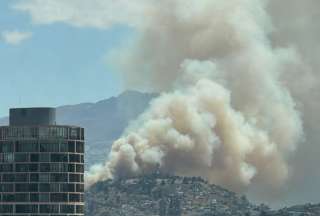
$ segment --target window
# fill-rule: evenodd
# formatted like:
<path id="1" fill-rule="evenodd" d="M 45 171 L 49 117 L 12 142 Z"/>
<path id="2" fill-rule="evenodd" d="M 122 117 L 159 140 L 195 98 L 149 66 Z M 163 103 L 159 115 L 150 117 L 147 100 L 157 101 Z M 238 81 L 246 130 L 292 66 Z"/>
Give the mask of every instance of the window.
<path id="1" fill-rule="evenodd" d="M 80 155 L 78 154 L 69 154 L 69 162 L 80 162 Z"/>
<path id="2" fill-rule="evenodd" d="M 3 194 L 2 197 L 2 201 L 5 202 L 14 202 L 15 200 L 14 194 Z"/>
<path id="3" fill-rule="evenodd" d="M 75 184 L 69 184 L 65 183 L 67 184 L 60 184 L 60 191 L 67 192 L 75 192 Z"/>
<path id="4" fill-rule="evenodd" d="M 60 172 L 60 164 L 58 163 L 51 163 L 50 166 L 50 171 L 53 172 Z"/>
<path id="5" fill-rule="evenodd" d="M 61 138 L 67 138 L 66 128 L 62 128 L 61 127 L 57 128 L 58 130 L 58 136 Z"/>
<path id="6" fill-rule="evenodd" d="M 16 164 L 16 172 L 37 172 L 38 170 L 38 164 Z"/>
<path id="7" fill-rule="evenodd" d="M 13 149 L 14 145 L 10 142 L 6 143 L 4 143 L 1 145 L 0 152 L 6 153 L 7 152 L 14 152 L 14 147 Z"/>
<path id="8" fill-rule="evenodd" d="M 32 172 L 37 172 L 39 169 L 38 164 L 29 164 L 29 171 Z"/>
<path id="9" fill-rule="evenodd" d="M 38 190 L 38 185 L 36 184 L 31 184 L 23 183 L 25 184 L 19 183 L 17 184 L 15 184 L 16 192 L 37 192 Z"/>
<path id="10" fill-rule="evenodd" d="M 33 162 L 39 162 L 39 154 L 31 154 L 30 157 L 30 161 Z"/>
<path id="11" fill-rule="evenodd" d="M 44 164 L 40 164 L 40 172 L 50 172 L 50 164 L 48 163 L 42 163 Z"/>
<path id="12" fill-rule="evenodd" d="M 69 164 L 68 166 L 69 172 L 75 172 L 76 171 L 75 166 L 75 164 Z"/>
<path id="13" fill-rule="evenodd" d="M 50 175 L 46 173 L 40 173 L 39 176 L 39 181 L 42 182 L 49 182 L 50 179 Z"/>
<path id="14" fill-rule="evenodd" d="M 28 142 L 16 142 L 16 152 L 38 152 L 38 143 Z"/>
<path id="15" fill-rule="evenodd" d="M 79 153 L 84 153 L 84 143 L 82 142 L 76 142 L 76 152 Z"/>
<path id="16" fill-rule="evenodd" d="M 49 137 L 57 137 L 59 133 L 58 128 L 56 127 L 49 127 Z"/>
<path id="17" fill-rule="evenodd" d="M 84 128 L 81 128 L 81 140 L 84 140 Z"/>
<path id="18" fill-rule="evenodd" d="M 70 138 L 73 139 L 79 139 L 80 137 L 80 128 L 69 128 Z"/>
<path id="19" fill-rule="evenodd" d="M 80 194 L 80 202 L 84 202 L 84 194 Z"/>
<path id="20" fill-rule="evenodd" d="M 69 194 L 69 202 L 80 202 L 80 194 Z"/>
<path id="21" fill-rule="evenodd" d="M 39 202 L 49 202 L 50 201 L 49 198 L 49 193 L 42 193 L 40 194 L 39 195 Z"/>
<path id="22" fill-rule="evenodd" d="M 66 142 L 61 142 L 60 145 L 60 152 L 68 152 L 68 143 Z"/>
<path id="23" fill-rule="evenodd" d="M 52 193 L 51 192 L 50 197 L 51 202 L 67 202 L 68 200 L 68 194 L 66 193 Z"/>
<path id="24" fill-rule="evenodd" d="M 40 143 L 40 152 L 50 152 L 47 146 L 47 144 Z"/>
<path id="25" fill-rule="evenodd" d="M 13 205 L 0 205 L 0 213 L 9 213 L 13 212 Z"/>
<path id="26" fill-rule="evenodd" d="M 13 211 L 13 205 L 0 205 L 0 213 L 12 213 Z"/>
<path id="27" fill-rule="evenodd" d="M 11 164 L 1 164 L 0 167 L 0 172 L 12 172 L 13 170 L 13 165 Z"/>
<path id="28" fill-rule="evenodd" d="M 16 213 L 38 213 L 38 205 L 16 205 Z"/>
<path id="29" fill-rule="evenodd" d="M 40 152 L 59 152 L 59 144 L 57 143 L 41 143 L 40 146 Z"/>
<path id="30" fill-rule="evenodd" d="M 51 162 L 68 162 L 68 155 L 66 154 L 51 154 Z"/>
<path id="31" fill-rule="evenodd" d="M 29 160 L 29 155 L 25 153 L 16 153 L 15 156 L 15 162 L 28 162 Z"/>
<path id="32" fill-rule="evenodd" d="M 29 171 L 29 167 L 28 164 L 16 164 L 15 166 L 16 166 L 15 170 L 17 171 L 15 172 L 28 172 Z"/>
<path id="33" fill-rule="evenodd" d="M 28 192 L 29 190 L 29 184 L 17 184 L 15 185 L 16 191 L 17 192 Z"/>
<path id="34" fill-rule="evenodd" d="M 29 200 L 29 194 L 27 193 L 16 193 L 15 196 L 15 201 L 18 202 L 28 202 Z"/>
<path id="35" fill-rule="evenodd" d="M 61 154 L 60 157 L 60 161 L 63 162 L 68 162 L 68 154 Z"/>
<path id="36" fill-rule="evenodd" d="M 50 192 L 59 192 L 59 184 L 55 183 L 51 183 L 50 186 Z"/>
<path id="37" fill-rule="evenodd" d="M 15 178 L 14 174 L 3 174 L 3 182 L 12 182 L 16 179 Z"/>
<path id="38" fill-rule="evenodd" d="M 4 153 L 3 156 L 3 162 L 6 163 L 12 163 L 14 160 L 14 153 Z"/>
<path id="39" fill-rule="evenodd" d="M 69 167 L 68 164 L 62 163 L 64 164 L 60 164 L 60 172 L 68 172 Z"/>
<path id="40" fill-rule="evenodd" d="M 80 175 L 78 174 L 69 174 L 69 182 L 80 182 Z"/>
<path id="41" fill-rule="evenodd" d="M 68 180 L 68 174 L 66 173 L 52 173 L 50 174 L 51 176 L 51 182 L 67 182 Z"/>
<path id="42" fill-rule="evenodd" d="M 40 191 L 41 192 L 50 192 L 50 184 L 41 184 L 39 185 L 40 189 L 39 187 Z"/>
<path id="43" fill-rule="evenodd" d="M 62 205 L 60 206 L 61 210 L 61 213 L 74 213 L 74 206 L 72 205 Z"/>
<path id="44" fill-rule="evenodd" d="M 84 192 L 84 185 L 82 184 L 77 184 L 76 187 L 76 192 Z"/>
<path id="45" fill-rule="evenodd" d="M 28 174 L 16 174 L 15 177 L 15 181 L 18 182 L 28 182 Z"/>
<path id="46" fill-rule="evenodd" d="M 37 193 L 31 193 L 30 196 L 30 201 L 33 202 L 38 202 L 39 200 L 39 194 Z"/>
<path id="47" fill-rule="evenodd" d="M 41 153 L 43 154 L 39 154 L 39 161 L 42 162 L 50 162 L 50 154 L 46 153 Z"/>
<path id="48" fill-rule="evenodd" d="M 39 132 L 39 138 L 42 138 L 43 139 L 48 137 L 49 132 L 49 128 L 47 127 L 40 127 L 39 130 L 38 134 Z"/>
<path id="49" fill-rule="evenodd" d="M 77 205 L 76 208 L 76 213 L 81 213 L 79 214 L 84 213 L 84 206 L 82 205 Z"/>
<path id="50" fill-rule="evenodd" d="M 48 204 L 44 205 L 40 205 L 40 213 L 59 213 L 59 205 L 51 205 Z"/>
<path id="51" fill-rule="evenodd" d="M 80 157 L 80 162 L 83 163 L 84 163 L 84 157 L 83 153 Z"/>
<path id="52" fill-rule="evenodd" d="M 75 142 L 73 141 L 69 141 L 68 144 L 68 152 L 75 152 Z"/>
<path id="53" fill-rule="evenodd" d="M 30 182 L 38 182 L 39 180 L 39 174 L 35 173 L 31 173 L 30 176 Z"/>
<path id="54" fill-rule="evenodd" d="M 80 164 L 77 164 L 76 167 L 76 172 L 80 172 L 80 173 L 84 172 L 84 165 Z"/>
<path id="55" fill-rule="evenodd" d="M 37 192 L 38 190 L 38 184 L 29 184 L 29 191 L 32 192 Z"/>

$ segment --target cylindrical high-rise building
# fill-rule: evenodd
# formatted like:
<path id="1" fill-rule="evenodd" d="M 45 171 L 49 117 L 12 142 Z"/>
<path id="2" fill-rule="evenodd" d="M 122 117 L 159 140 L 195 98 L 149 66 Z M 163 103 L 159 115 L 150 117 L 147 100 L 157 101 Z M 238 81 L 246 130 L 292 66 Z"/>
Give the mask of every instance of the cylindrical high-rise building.
<path id="1" fill-rule="evenodd" d="M 55 120 L 55 109 L 51 108 L 19 108 L 10 110 L 10 125 L 6 126 L 0 127 L 0 216 L 84 216 L 84 129 L 79 127 L 71 126 L 57 126 Z"/>

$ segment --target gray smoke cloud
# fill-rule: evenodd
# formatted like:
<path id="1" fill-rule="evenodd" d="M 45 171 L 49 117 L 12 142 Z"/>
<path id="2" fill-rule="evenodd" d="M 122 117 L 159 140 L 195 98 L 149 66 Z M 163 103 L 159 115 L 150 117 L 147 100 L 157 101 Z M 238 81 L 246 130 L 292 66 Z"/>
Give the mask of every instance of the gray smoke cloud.
<path id="1" fill-rule="evenodd" d="M 275 29 L 270 36 L 273 47 L 284 46 L 289 46 L 294 48 L 298 54 L 300 59 L 300 65 L 295 67 L 288 67 L 287 72 L 281 78 L 291 93 L 296 102 L 301 113 L 305 135 L 304 142 L 300 143 L 294 155 L 289 161 L 292 171 L 289 179 L 276 196 L 272 196 L 274 202 L 285 201 L 285 204 L 292 204 L 308 202 L 320 202 L 319 196 L 320 192 L 320 188 L 318 182 L 320 182 L 319 161 L 319 157 L 320 147 L 319 143 L 320 137 L 320 116 L 317 114 L 320 108 L 320 87 L 319 85 L 320 75 L 319 71 L 320 63 L 318 59 L 320 55 L 320 47 L 318 41 L 320 30 L 318 23 L 316 21 L 320 16 L 320 2 L 316 0 L 308 0 L 304 1 L 294 0 L 285 0 L 279 1 L 273 0 L 269 2 L 267 9 L 274 24 Z"/>
<path id="2" fill-rule="evenodd" d="M 213 183 L 219 184 L 236 191 L 244 191 L 251 187 L 276 189 L 284 183 L 292 173 L 288 162 L 297 148 L 297 144 L 303 140 L 302 119 L 287 79 L 291 77 L 292 69 L 298 69 L 301 75 L 308 72 L 306 64 L 295 47 L 284 44 L 277 44 L 270 38 L 276 29 L 266 10 L 268 1 L 248 0 L 235 0 L 175 1 L 165 0 L 154 4 L 148 13 L 147 22 L 139 27 L 140 36 L 131 46 L 117 52 L 110 58 L 118 63 L 118 67 L 124 72 L 128 86 L 162 92 L 159 98 L 153 101 L 148 110 L 135 122 L 130 125 L 124 135 L 114 143 L 108 159 L 104 165 L 94 168 L 87 176 L 88 186 L 100 180 L 116 177 L 124 177 L 137 175 L 159 169 L 164 172 L 190 176 L 201 176 Z"/>

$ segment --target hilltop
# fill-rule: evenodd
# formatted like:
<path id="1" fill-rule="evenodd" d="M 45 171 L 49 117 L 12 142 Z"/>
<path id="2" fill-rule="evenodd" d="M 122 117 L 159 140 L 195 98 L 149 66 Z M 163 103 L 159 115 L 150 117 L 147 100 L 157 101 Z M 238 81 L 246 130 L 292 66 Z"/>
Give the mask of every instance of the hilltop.
<path id="1" fill-rule="evenodd" d="M 212 185 L 200 178 L 196 177 L 183 177 L 153 174 L 129 179 L 110 180 L 98 183 L 90 188 L 86 193 L 86 216 L 111 216 L 115 215 L 124 216 L 298 216 L 303 215 L 316 216 L 320 216 L 320 205 L 306 205 L 283 209 L 275 212 L 265 205 L 255 205 L 249 202 L 245 196 L 239 195 L 216 185 Z"/>

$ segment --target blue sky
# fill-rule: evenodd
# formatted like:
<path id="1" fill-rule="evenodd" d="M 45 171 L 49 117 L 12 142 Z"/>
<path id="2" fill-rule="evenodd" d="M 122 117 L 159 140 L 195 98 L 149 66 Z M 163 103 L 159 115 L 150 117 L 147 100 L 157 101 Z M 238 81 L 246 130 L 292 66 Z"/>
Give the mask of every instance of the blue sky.
<path id="1" fill-rule="evenodd" d="M 118 74 L 111 70 L 110 66 L 106 62 L 106 57 L 107 53 L 128 42 L 133 34 L 132 30 L 123 26 L 117 26 L 106 29 L 102 29 L 87 27 L 78 28 L 62 23 L 55 23 L 48 25 L 37 25 L 33 23 L 29 15 L 20 11 L 12 9 L 12 4 L 16 1 L 0 1 L 0 32 L 11 31 L 31 32 L 32 36 L 16 44 L 8 43 L 1 37 L 0 42 L 0 95 L 1 101 L 0 112 L 0 116 L 4 116 L 8 114 L 8 108 L 13 107 L 48 106 L 55 106 L 85 102 L 94 102 L 118 94 L 123 90 L 121 80 Z"/>

